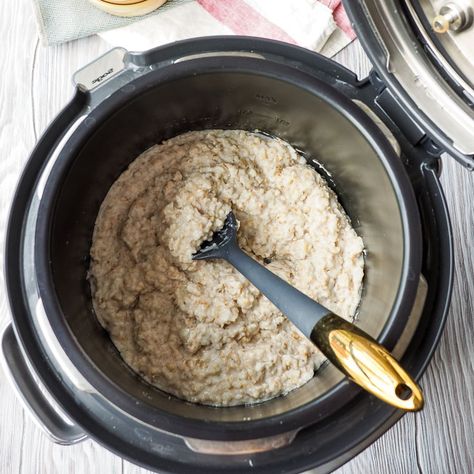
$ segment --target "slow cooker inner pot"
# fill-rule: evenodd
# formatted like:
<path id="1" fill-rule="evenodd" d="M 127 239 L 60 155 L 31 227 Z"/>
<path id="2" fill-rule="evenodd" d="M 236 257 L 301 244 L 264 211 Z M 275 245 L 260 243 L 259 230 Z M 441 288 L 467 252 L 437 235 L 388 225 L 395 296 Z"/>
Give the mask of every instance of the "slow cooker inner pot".
<path id="1" fill-rule="evenodd" d="M 58 300 L 68 326 L 80 347 L 100 372 L 139 403 L 144 403 L 181 416 L 218 421 L 237 421 L 262 418 L 280 414 L 304 405 L 324 395 L 343 378 L 332 365 L 324 368 L 307 384 L 287 395 L 252 406 L 225 408 L 207 407 L 181 401 L 145 383 L 125 365 L 108 336 L 98 323 L 93 312 L 89 287 L 86 279 L 93 228 L 99 207 L 110 186 L 133 159 L 150 146 L 186 131 L 216 128 L 258 130 L 280 137 L 304 152 L 310 164 L 320 168 L 313 160 L 322 164 L 357 232 L 363 237 L 367 251 L 364 287 L 358 318 L 360 326 L 376 338 L 388 321 L 401 279 L 403 259 L 403 225 L 395 191 L 385 167 L 364 135 L 350 120 L 314 92 L 284 80 L 257 73 L 218 71 L 199 75 L 190 75 L 168 82 L 158 83 L 123 104 L 100 125 L 90 118 L 82 126 L 91 130 L 73 159 L 57 194 L 50 239 L 50 251 L 53 278 Z"/>

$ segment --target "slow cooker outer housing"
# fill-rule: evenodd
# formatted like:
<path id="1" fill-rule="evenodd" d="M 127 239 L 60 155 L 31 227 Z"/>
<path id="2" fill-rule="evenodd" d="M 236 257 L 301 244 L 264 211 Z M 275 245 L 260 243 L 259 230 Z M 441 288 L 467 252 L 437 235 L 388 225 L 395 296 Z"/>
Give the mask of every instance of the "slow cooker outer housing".
<path id="1" fill-rule="evenodd" d="M 428 279 L 430 291 L 421 325 L 402 362 L 416 375 L 420 375 L 428 361 L 443 325 L 451 284 L 451 258 L 450 235 L 446 211 L 436 174 L 433 158 L 427 156 L 424 150 L 414 148 L 407 143 L 396 128 L 392 126 L 392 130 L 402 145 L 407 168 L 410 173 L 424 219 L 425 235 L 425 247 L 424 272 Z M 290 451 L 285 447 L 271 454 L 271 459 L 265 454 L 259 454 L 262 462 L 266 456 L 267 467 L 286 458 L 296 470 L 326 463 L 343 451 L 347 452 L 385 426 L 400 414 L 365 395 L 359 395 L 344 407 L 344 416 L 340 411 L 326 418 L 324 424 L 315 424 L 297 436 Z M 196 41 L 191 45 L 185 42 L 177 45 L 173 52 L 179 55 L 184 50 L 208 50 L 210 45 L 219 45 L 218 50 L 240 51 L 246 50 L 252 40 L 252 52 L 259 48 L 266 53 L 293 59 L 293 67 L 309 71 L 327 83 L 335 85 L 348 96 L 369 102 L 373 99 L 374 91 L 368 81 L 358 83 L 352 74 L 326 59 L 299 49 L 271 42 L 234 38 L 230 39 Z M 25 307 L 14 288 L 20 281 L 15 281 L 14 269 L 20 270 L 18 241 L 12 236 L 21 229 L 14 217 L 24 215 L 29 198 L 27 186 L 35 180 L 41 163 L 51 150 L 53 143 L 47 143 L 48 133 L 39 144 L 29 163 L 16 197 L 9 229 L 8 246 L 8 281 L 13 308 Z M 32 357 L 32 362 L 47 386 L 74 420 L 91 433 L 95 431 L 86 417 L 73 416 L 79 407 L 70 405 L 64 392 L 49 378 L 52 374 L 41 367 L 41 358 Z M 15 311 L 15 327 L 26 351 L 35 350 L 33 341 L 26 341 L 31 330 L 21 317 L 21 311 Z M 60 118 L 80 112 L 87 101 L 94 99 L 80 92 Z M 120 434 L 108 433 L 106 437 L 98 436 L 103 443 L 125 455 Z M 134 58 L 137 64 L 150 62 L 151 57 L 156 58 L 170 53 L 170 48 L 162 48 Z M 149 462 L 150 454 L 133 455 L 134 460 L 155 468 L 164 467 L 162 458 L 158 464 Z M 342 443 L 344 430 L 348 428 L 347 419 L 351 419 L 351 436 Z M 446 270 L 443 275 L 437 271 L 441 259 Z M 49 130 L 50 135 L 62 128 L 60 123 Z M 296 453 L 307 455 L 300 462 L 296 462 Z M 317 446 L 311 440 L 318 431 L 323 430 L 319 433 Z M 439 246 L 439 235 L 445 236 L 445 245 Z M 426 318 L 426 311 L 432 311 L 430 325 Z M 434 214 L 424 212 L 431 207 L 436 210 Z M 167 463 L 180 463 L 175 458 Z M 259 431 L 254 434 L 260 436 L 265 434 L 264 428 L 261 435 Z M 418 345 L 417 355 L 413 350 Z M 339 438 L 337 446 L 333 443 Z M 240 467 L 242 473 L 242 464 L 237 462 Z M 374 129 L 376 135 L 381 132 Z"/>

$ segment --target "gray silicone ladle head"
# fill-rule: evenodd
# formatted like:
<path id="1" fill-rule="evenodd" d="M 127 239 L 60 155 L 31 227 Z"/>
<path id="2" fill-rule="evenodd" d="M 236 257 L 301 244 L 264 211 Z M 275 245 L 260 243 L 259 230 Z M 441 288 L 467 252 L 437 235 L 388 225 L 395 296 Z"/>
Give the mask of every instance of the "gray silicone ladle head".
<path id="1" fill-rule="evenodd" d="M 211 239 L 203 242 L 200 248 L 192 257 L 193 260 L 198 260 L 216 258 L 226 258 L 228 255 L 229 247 L 237 246 L 237 237 L 238 223 L 232 210 L 226 217 L 223 227 L 214 233 Z"/>

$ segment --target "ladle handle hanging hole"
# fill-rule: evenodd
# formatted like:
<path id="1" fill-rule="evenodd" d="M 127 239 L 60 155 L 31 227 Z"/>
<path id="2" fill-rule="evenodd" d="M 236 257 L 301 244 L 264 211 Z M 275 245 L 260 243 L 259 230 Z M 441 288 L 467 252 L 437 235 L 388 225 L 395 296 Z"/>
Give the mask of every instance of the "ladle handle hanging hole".
<path id="1" fill-rule="evenodd" d="M 400 365 L 390 352 L 359 328 L 334 314 L 330 314 L 319 322 L 315 327 L 311 335 L 311 339 L 328 358 L 333 363 L 353 381 L 366 390 L 385 402 L 398 408 L 408 411 L 417 411 L 423 408 L 424 402 L 421 390 L 414 380 Z"/>

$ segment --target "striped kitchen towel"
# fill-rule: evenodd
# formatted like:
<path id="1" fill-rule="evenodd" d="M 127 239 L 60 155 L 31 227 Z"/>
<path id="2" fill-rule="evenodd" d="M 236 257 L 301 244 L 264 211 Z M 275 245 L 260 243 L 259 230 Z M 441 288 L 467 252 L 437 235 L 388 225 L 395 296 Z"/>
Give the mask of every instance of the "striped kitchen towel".
<path id="1" fill-rule="evenodd" d="M 103 38 L 112 45 L 123 46 L 130 50 L 143 50 L 174 41 L 194 37 L 213 35 L 247 35 L 275 39 L 302 46 L 331 57 L 350 42 L 355 36 L 340 0 L 193 0 L 162 11 L 158 14 L 120 28 L 100 33 Z"/>
<path id="2" fill-rule="evenodd" d="M 130 50 L 143 50 L 178 40 L 194 37 L 213 35 L 249 35 L 275 39 L 302 46 L 329 56 L 333 55 L 353 39 L 354 35 L 340 0 L 169 0 L 155 12 L 140 18 L 121 18 L 112 16 L 95 8 L 86 0 L 34 0 L 40 33 L 44 43 L 54 44 L 98 33 L 110 44 L 123 46 Z"/>

